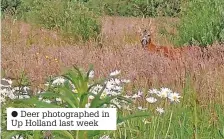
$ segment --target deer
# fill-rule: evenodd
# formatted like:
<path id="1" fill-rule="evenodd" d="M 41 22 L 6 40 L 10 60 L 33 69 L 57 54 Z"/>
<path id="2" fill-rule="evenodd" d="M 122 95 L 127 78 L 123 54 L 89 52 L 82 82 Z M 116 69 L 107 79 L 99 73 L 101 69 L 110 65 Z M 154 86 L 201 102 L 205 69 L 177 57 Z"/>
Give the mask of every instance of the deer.
<path id="1" fill-rule="evenodd" d="M 142 48 L 146 50 L 147 48 L 150 53 L 157 53 L 166 57 L 171 58 L 169 59 L 173 60 L 177 58 L 181 55 L 182 49 L 176 48 L 165 46 L 158 46 L 154 44 L 152 40 L 152 36 L 151 31 L 147 31 L 146 28 L 142 33 L 141 42 Z M 149 26 L 151 27 L 151 19 L 150 22 Z M 140 30 L 142 29 L 140 28 L 139 28 Z"/>

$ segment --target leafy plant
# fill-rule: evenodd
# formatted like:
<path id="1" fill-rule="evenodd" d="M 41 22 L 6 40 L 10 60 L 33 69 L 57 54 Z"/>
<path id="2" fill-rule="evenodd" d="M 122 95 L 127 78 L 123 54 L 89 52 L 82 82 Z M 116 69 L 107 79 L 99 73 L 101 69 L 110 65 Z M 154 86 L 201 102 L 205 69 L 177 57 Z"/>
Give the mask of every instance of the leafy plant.
<path id="1" fill-rule="evenodd" d="M 87 8 L 80 2 L 65 0 L 56 0 L 52 1 L 48 0 L 22 0 L 22 1 L 17 11 L 17 15 L 16 16 L 30 23 L 39 25 L 48 29 L 51 29 L 58 30 L 67 38 L 84 41 L 85 42 L 91 39 L 95 39 L 96 40 L 99 36 L 101 29 L 101 24 L 98 19 L 98 16 L 96 15 L 91 11 Z"/>
<path id="2" fill-rule="evenodd" d="M 182 15 L 180 19 L 180 23 L 178 26 L 178 33 L 176 37 L 175 41 L 177 45 L 198 45 L 202 47 L 207 47 L 205 46 L 210 45 L 216 41 L 219 42 L 223 42 L 224 19 L 224 15 L 223 13 L 224 9 L 223 2 L 222 0 L 192 0 L 187 3 L 187 4 L 183 6 L 182 11 Z"/>
<path id="3" fill-rule="evenodd" d="M 144 0 L 146 1 L 140 0 L 117 0 L 113 1 L 107 0 L 89 0 L 86 5 L 86 6 L 100 14 L 101 13 L 103 13 L 107 15 L 111 15 L 128 16 L 142 17 L 143 16 L 147 17 L 158 16 L 169 16 L 173 17 L 178 15 L 180 11 L 180 1 L 176 0 Z"/>
<path id="4" fill-rule="evenodd" d="M 11 14 L 12 15 L 16 14 L 16 12 L 21 3 L 21 0 L 1 0 L 1 13 L 3 14 L 7 13 L 5 14 Z"/>
<path id="5" fill-rule="evenodd" d="M 7 104 L 7 106 L 15 107 L 19 107 L 48 108 L 86 108 L 84 107 L 97 108 L 116 107 L 120 110 L 119 104 L 117 104 L 121 102 L 128 103 L 132 103 L 132 101 L 118 93 L 110 94 L 105 95 L 105 89 L 107 84 L 110 79 L 114 78 L 114 76 L 109 76 L 108 78 L 97 81 L 90 81 L 90 75 L 93 70 L 91 66 L 86 74 L 85 72 L 74 66 L 74 68 L 70 70 L 64 74 L 60 77 L 50 79 L 47 90 L 39 94 L 28 99 L 19 100 L 15 100 Z M 92 138 L 101 134 L 101 131 L 67 131 L 59 132 L 59 131 L 54 133 L 60 135 L 60 136 L 64 135 L 68 138 L 74 138 L 78 139 L 85 138 Z M 118 114 L 117 122 L 118 124 L 133 118 L 145 117 L 150 115 L 147 113 L 138 113 L 131 115 L 123 116 L 121 110 Z M 30 132 L 31 138 L 36 138 L 41 132 L 36 133 L 34 130 L 34 132 Z M 103 86 L 98 91 L 94 91 L 94 88 L 99 86 L 99 84 Z M 118 103 L 115 103 L 114 102 L 115 98 Z M 93 98 L 90 100 L 90 96 Z M 16 105 L 20 103 L 22 105 Z"/>

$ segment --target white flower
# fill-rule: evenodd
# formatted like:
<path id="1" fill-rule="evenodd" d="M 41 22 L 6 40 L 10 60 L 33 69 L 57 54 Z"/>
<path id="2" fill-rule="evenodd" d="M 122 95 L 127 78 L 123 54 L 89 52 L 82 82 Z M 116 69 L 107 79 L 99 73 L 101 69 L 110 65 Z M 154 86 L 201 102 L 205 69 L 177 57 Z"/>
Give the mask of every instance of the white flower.
<path id="1" fill-rule="evenodd" d="M 26 86 L 23 88 L 26 93 L 28 93 L 30 89 L 30 88 Z"/>
<path id="2" fill-rule="evenodd" d="M 161 88 L 161 90 L 157 95 L 162 98 L 167 98 L 170 93 L 172 93 L 172 91 L 168 88 Z"/>
<path id="3" fill-rule="evenodd" d="M 61 102 L 63 100 L 60 98 L 56 98 L 56 101 Z"/>
<path id="4" fill-rule="evenodd" d="M 151 89 L 147 92 L 150 94 L 158 94 L 160 92 L 156 89 Z"/>
<path id="5" fill-rule="evenodd" d="M 103 87 L 102 86 L 97 84 L 97 85 L 92 88 L 91 91 L 93 94 L 98 94 L 98 93 Z"/>
<path id="6" fill-rule="evenodd" d="M 119 92 L 115 91 L 106 89 L 106 92 L 108 95 L 115 96 L 119 95 L 121 92 L 117 91 Z"/>
<path id="7" fill-rule="evenodd" d="M 143 96 L 143 92 L 142 91 L 138 91 L 138 93 L 133 95 L 132 97 L 133 99 L 138 98 Z"/>
<path id="8" fill-rule="evenodd" d="M 94 76 L 94 71 L 92 71 L 94 70 L 90 71 L 89 76 L 89 78 L 93 78 Z"/>
<path id="9" fill-rule="evenodd" d="M 107 95 L 107 93 L 105 92 L 103 92 L 100 97 L 100 99 L 104 99 Z"/>
<path id="10" fill-rule="evenodd" d="M 78 93 L 77 89 L 72 89 L 72 93 L 73 91 L 76 95 Z"/>
<path id="11" fill-rule="evenodd" d="M 69 82 L 71 85 L 72 89 L 76 89 L 74 84 L 70 81 Z"/>
<path id="12" fill-rule="evenodd" d="M 131 98 L 133 96 L 126 95 L 123 97 L 127 98 Z"/>
<path id="13" fill-rule="evenodd" d="M 42 90 L 38 90 L 36 94 L 40 94 L 44 92 L 40 91 Z"/>
<path id="14" fill-rule="evenodd" d="M 103 136 L 98 139 L 109 139 L 111 138 L 107 135 L 103 135 Z"/>
<path id="15" fill-rule="evenodd" d="M 181 97 L 178 93 L 174 92 L 175 93 L 170 93 L 168 97 L 169 98 L 171 102 L 180 102 L 179 98 Z"/>
<path id="16" fill-rule="evenodd" d="M 88 102 L 85 106 L 85 108 L 89 108 L 91 104 L 89 103 Z"/>
<path id="17" fill-rule="evenodd" d="M 13 139 L 25 139 L 20 135 L 16 135 L 11 138 Z"/>
<path id="18" fill-rule="evenodd" d="M 60 85 L 64 83 L 65 81 L 65 79 L 61 77 L 57 77 L 53 82 L 52 84 L 55 85 Z"/>
<path id="19" fill-rule="evenodd" d="M 143 96 L 143 92 L 142 91 L 138 91 L 137 95 L 139 96 Z"/>
<path id="20" fill-rule="evenodd" d="M 165 112 L 163 108 L 157 107 L 156 110 L 159 114 L 161 114 Z"/>
<path id="21" fill-rule="evenodd" d="M 115 90 L 119 92 L 123 89 L 122 88 L 121 86 L 116 86 L 112 89 Z"/>
<path id="22" fill-rule="evenodd" d="M 43 99 L 40 95 L 38 99 L 40 101 Z"/>
<path id="23" fill-rule="evenodd" d="M 12 80 L 11 79 L 7 79 L 3 78 L 2 80 L 1 78 L 1 86 L 7 87 L 11 87 L 12 83 Z"/>
<path id="24" fill-rule="evenodd" d="M 19 99 L 30 98 L 30 96 L 28 95 L 19 95 Z"/>
<path id="25" fill-rule="evenodd" d="M 115 71 L 110 73 L 110 76 L 115 76 L 121 73 L 119 72 L 121 71 L 116 70 Z"/>
<path id="26" fill-rule="evenodd" d="M 157 99 L 153 97 L 148 97 L 150 98 L 146 98 L 146 101 L 150 103 L 154 103 L 158 100 Z"/>
<path id="27" fill-rule="evenodd" d="M 111 102 L 112 103 L 116 105 L 116 106 L 113 105 L 110 106 L 113 108 L 117 108 L 115 107 L 117 106 L 120 110 L 121 106 L 118 100 L 118 99 L 114 98 L 116 99 L 112 99 Z"/>
<path id="28" fill-rule="evenodd" d="M 121 82 L 126 83 L 130 83 L 130 80 L 124 79 L 122 79 Z"/>
<path id="29" fill-rule="evenodd" d="M 146 108 L 141 107 L 143 106 L 139 106 L 138 109 L 143 111 L 146 110 L 148 109 Z"/>
<path id="30" fill-rule="evenodd" d="M 119 85 L 121 81 L 119 79 L 115 78 L 114 81 L 115 84 Z"/>
<path id="31" fill-rule="evenodd" d="M 109 80 L 106 84 L 106 89 L 111 90 L 113 89 L 115 85 L 111 82 Z"/>
<path id="32" fill-rule="evenodd" d="M 138 98 L 141 97 L 136 94 L 135 94 L 131 97 L 134 99 Z"/>
<path id="33" fill-rule="evenodd" d="M 44 99 L 46 100 L 42 100 L 47 103 L 51 103 L 52 102 L 48 99 Z"/>
<path id="34" fill-rule="evenodd" d="M 6 97 L 0 96 L 0 102 L 3 103 L 6 101 L 5 98 Z"/>
<path id="35" fill-rule="evenodd" d="M 6 97 L 11 99 L 15 99 L 16 97 L 16 95 L 14 95 L 13 90 L 9 89 L 8 89 L 4 88 L 6 89 L 2 89 L 1 88 L 0 93 L 3 99 L 4 98 L 5 100 Z"/>
<path id="36" fill-rule="evenodd" d="M 93 95 L 91 95 L 87 98 L 91 100 L 95 98 Z"/>
<path id="37" fill-rule="evenodd" d="M 118 79 L 112 79 L 106 82 L 106 88 L 110 90 L 115 89 L 117 87 L 121 87 L 119 86 L 120 84 L 120 80 Z"/>

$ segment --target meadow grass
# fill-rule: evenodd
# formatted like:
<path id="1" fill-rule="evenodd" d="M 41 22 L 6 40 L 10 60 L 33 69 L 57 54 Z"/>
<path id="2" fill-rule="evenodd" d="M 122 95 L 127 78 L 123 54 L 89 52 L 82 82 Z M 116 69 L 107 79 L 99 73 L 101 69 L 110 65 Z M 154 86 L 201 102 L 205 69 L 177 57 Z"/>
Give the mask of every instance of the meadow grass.
<path id="1" fill-rule="evenodd" d="M 45 30 L 14 20 L 4 20 L 2 34 L 2 68 L 5 74 L 4 77 L 13 79 L 15 81 L 22 78 L 21 73 L 24 72 L 32 86 L 34 96 L 37 88 L 43 88 L 43 85 L 48 77 L 60 75 L 65 69 L 69 69 L 75 64 L 82 68 L 87 69 L 90 63 L 94 65 L 95 77 L 103 77 L 116 69 L 121 70 L 121 78 L 130 79 L 131 83 L 124 87 L 124 93 L 128 95 L 132 95 L 139 90 L 143 91 L 146 95 L 148 89 L 164 87 L 170 88 L 179 92 L 182 97 L 179 104 L 171 105 L 166 104 L 165 113 L 160 115 L 155 110 L 158 104 L 149 104 L 146 100 L 142 101 L 138 101 L 134 104 L 135 108 L 131 111 L 125 110 L 120 111 L 121 115 L 128 116 L 142 112 L 137 107 L 141 106 L 149 108 L 145 111 L 150 115 L 142 118 L 134 118 L 127 121 L 118 126 L 118 130 L 114 131 L 101 131 L 100 136 L 93 138 L 98 138 L 103 135 L 107 135 L 111 138 L 117 139 L 152 138 L 158 139 L 163 138 L 181 138 L 185 139 L 192 138 L 198 139 L 203 138 L 208 139 L 213 138 L 218 139 L 224 138 L 224 86 L 223 88 L 224 80 L 224 48 L 222 44 L 213 44 L 204 55 L 198 47 L 193 47 L 180 59 L 176 61 L 172 61 L 156 54 L 149 54 L 140 48 L 137 28 L 140 26 L 138 18 L 124 18 L 110 17 L 103 23 L 102 33 L 104 36 L 102 39 L 102 49 L 97 42 L 88 41 L 86 44 L 70 42 L 51 30 Z M 57 135 L 61 138 L 68 138 L 61 135 L 67 133 L 53 132 L 53 135 Z M 26 131 L 21 134 L 33 136 L 34 132 L 28 132 Z M 2 127 L 3 135 L 9 135 L 9 133 Z M 154 20 L 153 25 L 155 27 L 159 24 L 158 20 Z M 74 139 L 77 133 L 71 132 Z M 28 36 L 22 36 L 23 32 Z M 127 44 L 126 40 L 131 40 Z M 9 106 L 3 106 L 3 109 Z M 145 20 L 145 24 L 149 23 Z M 20 106 L 24 106 L 22 102 Z"/>
<path id="2" fill-rule="evenodd" d="M 224 116 L 223 114 L 224 106 L 215 99 L 206 104 L 201 104 L 201 101 L 199 101 L 198 94 L 192 86 L 192 82 L 190 78 L 186 78 L 186 83 L 184 84 L 180 100 L 175 102 L 169 103 L 166 98 L 150 103 L 143 100 L 150 94 L 144 92 L 135 98 L 132 96 L 134 103 L 130 105 L 130 109 L 124 109 L 120 100 L 117 105 L 120 105 L 118 116 L 129 118 L 125 121 L 119 122 L 117 131 L 81 131 L 53 131 L 52 133 L 55 138 L 68 138 L 68 137 L 77 139 L 98 138 L 104 135 L 110 138 L 119 139 L 150 138 L 194 138 L 198 139 L 203 138 L 223 138 L 224 134 Z M 5 107 L 29 107 L 35 104 L 35 107 L 41 106 L 42 107 L 65 107 L 64 104 L 67 104 L 72 107 L 86 107 L 87 99 L 83 99 L 84 101 L 78 104 L 76 99 L 73 100 L 73 95 L 78 98 L 85 94 L 87 85 L 89 79 L 85 77 L 90 77 L 90 72 L 82 76 L 84 80 L 81 79 L 78 75 L 68 72 L 65 77 L 71 80 L 75 87 L 78 93 L 74 93 L 67 85 L 61 86 L 60 84 L 66 81 L 61 81 L 62 78 L 54 80 L 50 83 L 46 93 L 37 94 L 43 99 L 38 102 L 32 96 L 30 99 L 9 101 L 3 104 L 2 115 L 3 113 L 2 122 L 3 132 L 2 137 L 6 138 L 18 134 L 24 137 L 36 138 L 35 132 L 30 131 L 26 132 L 22 131 L 15 132 L 5 131 L 5 120 L 6 117 L 5 112 Z M 104 103 L 100 104 L 104 99 L 100 97 L 95 96 L 97 100 L 93 99 L 90 103 L 90 107 L 98 107 Z M 58 97 L 65 101 L 61 103 L 55 103 L 53 98 L 57 98 Z M 165 111 L 160 113 L 154 108 L 163 107 Z M 139 105 L 144 107 L 147 109 L 139 109 Z M 223 93 L 216 97 L 218 98 L 223 97 Z M 37 136 L 43 136 L 40 131 Z M 80 84 L 80 86 L 76 86 L 76 82 Z M 102 96 L 103 91 L 98 94 Z M 108 98 L 104 96 L 107 103 Z M 51 90 L 51 85 L 55 86 Z M 57 88 L 61 88 L 59 93 Z M 97 136 L 90 137 L 90 135 L 95 135 Z M 61 98 L 59 94 L 64 95 Z M 94 91 L 90 91 L 90 92 L 94 94 Z M 46 101 L 51 101 L 50 104 Z M 65 88 L 67 91 L 63 91 Z M 123 95 L 126 95 L 125 91 Z M 125 104 L 126 107 L 129 104 Z"/>

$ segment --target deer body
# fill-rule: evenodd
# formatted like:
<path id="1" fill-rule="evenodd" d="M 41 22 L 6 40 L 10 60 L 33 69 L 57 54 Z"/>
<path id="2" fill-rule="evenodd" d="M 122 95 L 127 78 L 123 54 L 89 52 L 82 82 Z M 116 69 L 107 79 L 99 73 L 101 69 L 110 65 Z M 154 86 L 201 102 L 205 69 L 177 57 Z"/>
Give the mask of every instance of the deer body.
<path id="1" fill-rule="evenodd" d="M 149 52 L 155 53 L 159 53 L 159 54 L 167 57 L 173 60 L 174 60 L 174 59 L 179 57 L 181 53 L 181 50 L 177 48 L 175 48 L 164 46 L 156 46 L 152 41 L 150 32 L 148 32 L 145 30 L 144 29 L 142 38 L 141 43 L 143 48 L 145 49 L 147 48 Z"/>

